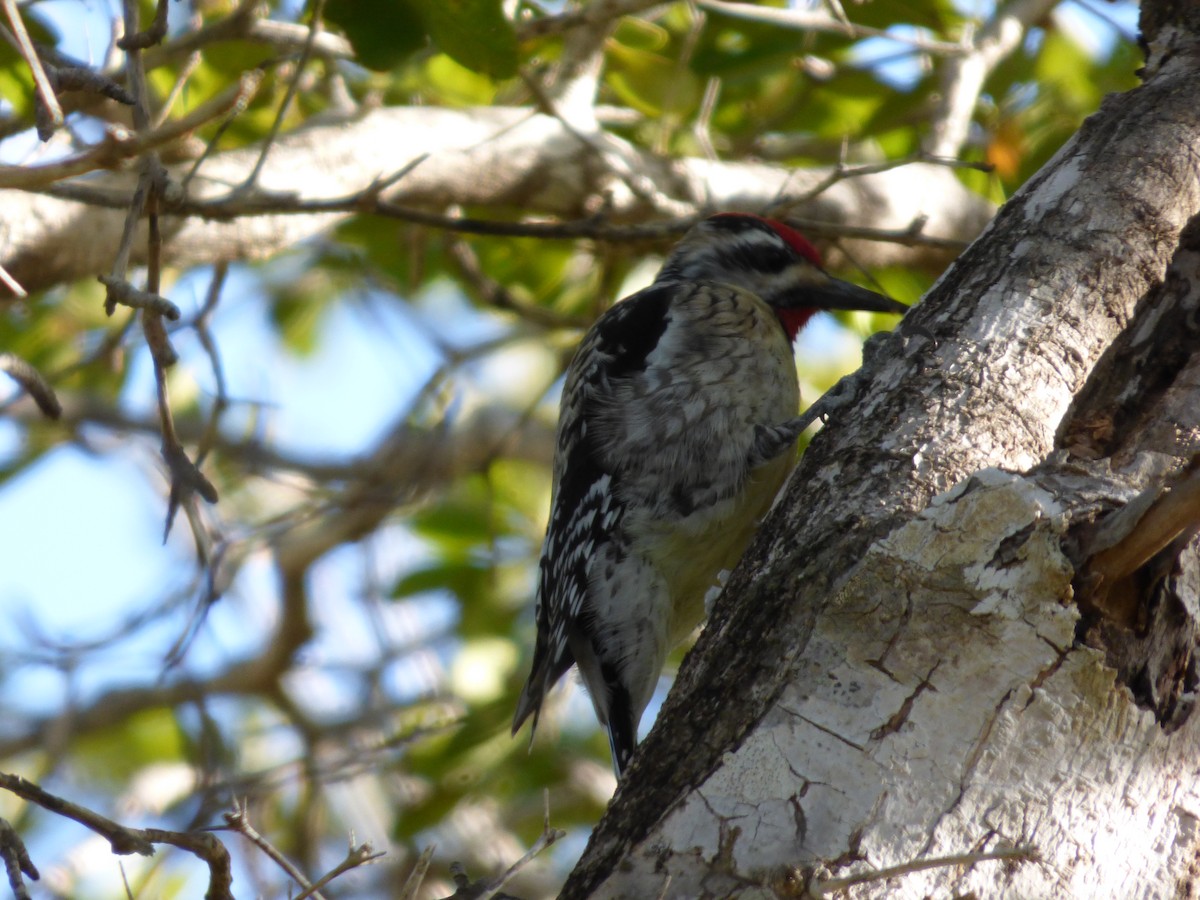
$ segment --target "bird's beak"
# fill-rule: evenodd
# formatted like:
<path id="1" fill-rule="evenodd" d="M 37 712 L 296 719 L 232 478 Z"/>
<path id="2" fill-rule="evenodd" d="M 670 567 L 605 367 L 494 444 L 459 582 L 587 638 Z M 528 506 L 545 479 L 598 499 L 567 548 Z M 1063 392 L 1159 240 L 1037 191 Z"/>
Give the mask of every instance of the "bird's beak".
<path id="1" fill-rule="evenodd" d="M 797 292 L 796 307 L 807 307 L 825 310 L 857 310 L 884 313 L 904 314 L 910 309 L 907 305 L 886 296 L 848 282 L 835 278 L 823 272 L 818 272 L 816 277 Z"/>

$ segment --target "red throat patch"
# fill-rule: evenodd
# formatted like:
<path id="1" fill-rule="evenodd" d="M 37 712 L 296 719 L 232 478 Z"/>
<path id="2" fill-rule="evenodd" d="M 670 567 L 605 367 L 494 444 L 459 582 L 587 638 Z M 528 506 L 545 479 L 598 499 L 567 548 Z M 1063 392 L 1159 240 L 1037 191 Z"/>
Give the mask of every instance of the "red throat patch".
<path id="1" fill-rule="evenodd" d="M 776 308 L 775 311 L 787 335 L 789 342 L 794 342 L 797 335 L 818 310 L 810 307 L 802 308 Z"/>

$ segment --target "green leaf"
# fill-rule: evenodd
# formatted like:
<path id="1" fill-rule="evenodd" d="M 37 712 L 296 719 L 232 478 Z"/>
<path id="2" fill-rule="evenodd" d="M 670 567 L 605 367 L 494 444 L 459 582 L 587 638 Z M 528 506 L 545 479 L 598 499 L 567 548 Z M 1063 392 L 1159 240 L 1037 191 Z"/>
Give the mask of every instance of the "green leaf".
<path id="1" fill-rule="evenodd" d="M 411 0 L 414 9 L 418 11 L 437 47 L 461 65 L 471 70 L 497 79 L 510 77 L 516 74 L 518 58 L 516 34 L 503 13 L 500 0 Z"/>
<path id="2" fill-rule="evenodd" d="M 419 10 L 414 4 L 392 0 L 354 0 L 329 4 L 325 18 L 341 27 L 355 49 L 357 61 L 368 68 L 378 71 L 389 71 L 425 45 L 429 31 Z"/>
<path id="3" fill-rule="evenodd" d="M 495 97 L 495 85 L 492 80 L 465 66 L 447 54 L 438 54 L 429 59 L 424 69 L 428 85 L 436 91 L 443 103 L 465 107 L 490 104 Z"/>
<path id="4" fill-rule="evenodd" d="M 668 112 L 681 112 L 698 105 L 701 90 L 698 80 L 691 71 L 681 68 L 676 60 L 667 56 L 613 42 L 610 48 L 606 80 L 621 100 L 648 116 L 658 116 Z"/>
<path id="5" fill-rule="evenodd" d="M 135 714 L 126 719 L 120 727 L 101 731 L 78 738 L 74 748 L 77 764 L 97 780 L 115 784 L 122 784 L 135 775 L 143 767 L 152 763 L 180 761 L 183 757 L 183 739 L 172 710 L 165 708 L 153 708 Z"/>
<path id="6" fill-rule="evenodd" d="M 455 561 L 416 569 L 403 576 L 393 587 L 390 594 L 393 599 L 409 598 L 429 591 L 448 590 L 462 600 L 467 601 L 484 595 L 490 584 L 490 567 L 472 561 L 462 562 Z"/>

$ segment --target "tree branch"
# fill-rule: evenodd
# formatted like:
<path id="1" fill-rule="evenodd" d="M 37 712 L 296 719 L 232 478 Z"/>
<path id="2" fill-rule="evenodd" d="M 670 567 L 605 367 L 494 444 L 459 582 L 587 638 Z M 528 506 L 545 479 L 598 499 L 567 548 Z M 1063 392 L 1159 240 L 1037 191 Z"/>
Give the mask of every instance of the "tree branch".
<path id="1" fill-rule="evenodd" d="M 205 832 L 181 832 L 152 828 L 140 829 L 124 826 L 87 808 L 47 792 L 37 785 L 19 776 L 0 772 L 0 788 L 56 814 L 75 821 L 108 840 L 113 853 L 119 855 L 137 854 L 145 856 L 154 855 L 154 844 L 168 844 L 189 852 L 207 864 L 210 874 L 206 900 L 233 900 L 231 864 L 227 850 L 212 834 Z"/>

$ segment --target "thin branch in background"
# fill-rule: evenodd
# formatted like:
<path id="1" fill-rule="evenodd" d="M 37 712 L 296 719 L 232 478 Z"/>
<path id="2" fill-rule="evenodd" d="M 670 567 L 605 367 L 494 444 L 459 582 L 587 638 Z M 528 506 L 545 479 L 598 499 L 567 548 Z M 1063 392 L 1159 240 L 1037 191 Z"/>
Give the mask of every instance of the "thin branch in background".
<path id="1" fill-rule="evenodd" d="M 651 7 L 661 4 L 663 0 L 609 0 L 609 2 L 581 4 L 571 11 L 529 20 L 518 25 L 517 32 L 518 40 L 523 42 L 546 36 L 560 34 L 578 28 L 594 27 L 615 21 L 625 16 L 635 15 Z"/>
<path id="2" fill-rule="evenodd" d="M 0 165 L 0 189 L 9 188 L 28 190 L 45 189 L 66 179 L 104 168 L 115 168 L 118 164 L 188 136 L 202 126 L 230 112 L 242 109 L 256 90 L 262 76 L 252 71 L 242 76 L 237 83 L 199 106 L 182 118 L 168 121 L 160 128 L 138 128 L 135 134 L 120 126 L 110 126 L 103 140 L 80 153 L 62 160 L 37 166 Z"/>
<path id="3" fill-rule="evenodd" d="M 229 268 L 228 262 L 222 261 L 215 266 L 204 304 L 192 324 L 202 348 L 208 357 L 214 380 L 216 391 L 212 409 L 196 452 L 196 467 L 201 466 L 212 448 L 219 432 L 219 422 L 230 403 L 221 358 L 209 326 L 211 318 L 219 302 Z"/>
<path id="4" fill-rule="evenodd" d="M 720 78 L 713 76 L 707 81 L 696 119 L 692 130 L 693 136 L 707 159 L 714 162 L 718 159 L 711 135 L 711 122 L 721 90 L 722 83 Z"/>
<path id="5" fill-rule="evenodd" d="M 31 397 L 45 417 L 58 420 L 62 412 L 61 404 L 51 386 L 33 366 L 16 355 L 0 351 L 0 370 L 8 375 L 22 387 Z"/>
<path id="6" fill-rule="evenodd" d="M 516 297 L 502 285 L 487 275 L 477 255 L 465 241 L 451 234 L 445 242 L 446 257 L 458 275 L 487 305 L 514 313 L 522 320 L 544 328 L 585 328 L 588 322 L 580 317 L 562 315 L 544 307 L 529 303 Z"/>
<path id="7" fill-rule="evenodd" d="M 305 891 L 304 896 L 315 898 L 315 900 L 326 900 L 323 896 L 299 869 L 253 827 L 249 820 L 245 802 L 235 801 L 233 810 L 224 814 L 224 819 L 229 830 L 242 835 L 274 862 L 297 884 Z"/>
<path id="8" fill-rule="evenodd" d="M 962 866 L 972 866 L 980 862 L 1001 861 L 1016 863 L 1039 862 L 1041 857 L 1037 849 L 1031 846 L 1019 846 L 988 851 L 973 852 L 912 861 L 877 870 L 855 874 L 843 877 L 811 882 L 808 886 L 806 895 L 815 898 L 831 898 L 837 894 L 841 894 L 858 885 L 876 882 L 882 882 L 908 874 L 938 868 Z"/>
<path id="9" fill-rule="evenodd" d="M 181 316 L 180 310 L 173 302 L 159 294 L 146 290 L 137 289 L 126 281 L 112 276 L 100 275 L 97 279 L 108 288 L 107 297 L 114 310 L 117 305 L 122 305 L 130 308 L 143 310 L 176 322 Z"/>
<path id="10" fill-rule="evenodd" d="M 362 195 L 366 198 L 376 199 L 431 157 L 429 153 L 425 151 L 407 162 L 402 167 L 386 177 L 374 179 L 363 191 Z"/>
<path id="11" fill-rule="evenodd" d="M 631 164 L 627 157 L 627 145 L 614 141 L 611 135 L 595 128 L 592 105 L 588 107 L 588 120 L 581 129 L 578 114 L 578 104 L 568 103 L 566 110 L 532 78 L 526 77 L 524 82 L 534 96 L 541 111 L 555 119 L 575 138 L 606 165 L 609 170 L 637 197 L 659 212 L 669 215 L 685 215 L 689 205 L 674 199 L 661 190 L 654 180 Z M 572 120 L 571 112 L 576 114 L 576 121 Z"/>
<path id="12" fill-rule="evenodd" d="M 843 142 L 842 157 L 834 168 L 811 188 L 798 195 L 786 195 L 787 181 L 777 194 L 776 205 L 786 208 L 806 203 L 816 198 L 841 181 L 881 173 L 912 164 L 929 163 L 954 169 L 965 169 L 990 173 L 994 168 L 991 164 L 984 162 L 961 160 L 951 157 L 936 156 L 920 151 L 907 157 L 853 166 L 846 164 L 844 160 L 846 146 Z"/>
<path id="13" fill-rule="evenodd" d="M 153 128 L 161 128 L 166 122 L 175 103 L 181 95 L 186 84 L 202 60 L 201 54 L 197 50 L 188 55 L 171 89 L 154 119 Z"/>
<path id="14" fill-rule="evenodd" d="M 931 40 L 850 23 L 846 20 L 844 11 L 838 16 L 832 16 L 824 12 L 791 8 L 778 8 L 725 0 L 695 0 L 698 6 L 707 10 L 750 21 L 763 23 L 790 29 L 838 34 L 852 40 L 875 37 L 907 45 L 926 53 L 947 56 L 961 55 L 964 51 L 960 44 L 949 42 Z"/>
<path id="15" fill-rule="evenodd" d="M 313 0 L 309 31 L 293 74 L 270 130 L 264 140 L 261 151 L 253 169 L 240 190 L 247 191 L 254 187 L 293 101 L 303 74 L 311 57 L 317 34 L 321 31 L 325 0 Z"/>
<path id="16" fill-rule="evenodd" d="M 611 224 L 601 216 L 554 222 L 500 221 L 442 214 L 369 197 L 360 193 L 327 200 L 305 201 L 275 195 L 250 198 L 224 198 L 213 201 L 187 201 L 172 205 L 177 214 L 194 214 L 217 220 L 229 220 L 248 213 L 306 214 L 328 212 L 347 212 L 368 213 L 428 227 L 479 235 L 571 240 L 582 238 L 613 242 L 664 240 L 680 236 L 700 220 L 708 210 L 699 210 L 642 224 Z M 815 223 L 811 224 L 823 236 L 838 236 L 958 251 L 968 245 L 966 241 L 932 236 L 906 229 L 901 230 L 848 226 L 830 222 Z M 955 165 L 973 165 L 956 161 Z M 785 202 L 777 199 L 775 205 Z"/>
<path id="17" fill-rule="evenodd" d="M 27 296 L 27 292 L 23 288 L 1 264 L 0 267 L 0 284 L 2 284 L 17 298 L 23 298 Z"/>
<path id="18" fill-rule="evenodd" d="M 706 23 L 707 18 L 704 12 L 690 2 L 686 6 L 692 17 L 687 32 L 684 36 L 679 54 L 675 61 L 675 69 L 673 77 L 668 80 L 661 105 L 664 114 L 660 116 L 653 145 L 654 152 L 662 156 L 666 155 L 669 149 L 672 132 L 679 123 L 677 114 L 673 112 L 683 85 L 687 82 L 688 70 Z"/>
<path id="19" fill-rule="evenodd" d="M 40 873 L 33 863 L 21 838 L 13 827 L 6 819 L 0 818 L 0 859 L 3 859 L 8 881 L 14 896 L 14 900 L 30 900 L 30 896 L 24 882 L 23 875 L 34 881 L 40 880 Z"/>
<path id="20" fill-rule="evenodd" d="M 168 468 L 171 485 L 164 531 L 164 542 L 180 505 L 193 503 L 196 493 L 212 504 L 218 500 L 217 491 L 189 458 L 176 433 L 169 398 L 166 371 L 179 359 L 167 335 L 162 318 L 178 319 L 178 309 L 165 300 L 167 307 L 155 301 L 141 306 L 143 333 L 153 362 L 162 434 L 161 455 Z M 147 211 L 148 243 L 146 289 L 137 299 L 159 298 L 162 242 L 159 224 L 160 199 L 166 188 L 167 176 L 155 150 L 146 150 L 137 191 L 128 216 L 112 279 L 123 282 L 137 223 L 143 208 Z M 165 0 L 160 0 L 155 25 L 145 33 L 139 33 L 137 0 L 123 0 L 124 27 L 128 41 L 120 44 L 126 51 L 129 88 L 134 100 L 133 119 L 139 135 L 150 130 L 149 96 L 140 49 L 158 33 L 157 41 L 165 32 Z M 201 557 L 206 555 L 206 538 L 194 512 L 189 507 L 189 518 Z M 118 300 L 112 285 L 106 281 L 109 288 L 105 309 L 111 314 Z M 131 287 L 127 293 L 122 287 L 117 293 L 135 294 Z"/>
<path id="21" fill-rule="evenodd" d="M 421 854 L 415 863 L 413 868 L 400 889 L 397 900 L 415 900 L 433 857 L 434 847 L 430 844 Z"/>
<path id="22" fill-rule="evenodd" d="M 117 47 L 127 52 L 143 50 L 160 43 L 166 34 L 168 25 L 168 12 L 169 0 L 157 0 L 155 18 L 150 28 L 143 32 L 130 33 L 128 29 L 130 16 L 126 15 L 126 35 L 117 41 Z"/>
<path id="23" fill-rule="evenodd" d="M 257 92 L 264 75 L 263 70 L 258 69 L 245 73 L 239 78 L 238 90 L 233 102 L 223 110 L 224 118 L 216 128 L 212 138 L 206 145 L 203 151 L 180 181 L 181 194 L 186 195 L 189 184 L 204 163 L 212 154 L 225 132 L 235 119 L 243 113 Z"/>
<path id="24" fill-rule="evenodd" d="M 231 864 L 227 850 L 215 836 L 206 832 L 177 832 L 154 828 L 140 829 L 124 826 L 87 808 L 49 793 L 37 785 L 19 776 L 0 772 L 0 788 L 53 813 L 73 820 L 106 839 L 113 853 L 119 855 L 138 854 L 144 856 L 153 856 L 156 844 L 167 844 L 185 850 L 205 862 L 209 869 L 208 900 L 234 900 L 231 890 L 232 880 Z"/>
<path id="25" fill-rule="evenodd" d="M 295 900 L 307 900 L 307 898 L 318 896 L 318 891 L 343 874 L 349 871 L 374 862 L 386 856 L 386 851 L 375 851 L 370 842 L 356 845 L 352 835 L 346 857 L 305 891 L 292 899 Z"/>
<path id="26" fill-rule="evenodd" d="M 1123 23 L 1113 16 L 1105 9 L 1090 0 L 1076 0 L 1077 4 L 1110 27 L 1122 40 L 1132 44 L 1136 43 L 1138 35 L 1137 31 L 1131 31 L 1125 27 Z"/>
<path id="27" fill-rule="evenodd" d="M 37 108 L 36 112 L 38 136 L 41 141 L 48 141 L 63 122 L 63 113 L 54 90 L 33 44 L 25 27 L 15 0 L 0 0 L 18 46 L 18 51 L 30 69 L 35 84 Z"/>
<path id="28" fill-rule="evenodd" d="M 172 667 L 180 663 L 204 621 L 210 607 L 223 595 L 225 587 L 232 578 L 233 570 L 217 571 L 224 568 L 227 558 L 228 543 L 219 535 L 212 535 L 197 504 L 185 497 L 182 507 L 187 515 L 197 554 L 197 562 L 204 573 L 205 587 L 186 627 L 165 656 L 165 665 Z M 192 487 L 208 500 L 210 495 L 204 493 L 211 485 L 200 473 L 200 469 L 219 435 L 219 420 L 230 404 L 220 354 L 209 328 L 209 321 L 218 303 L 228 270 L 228 262 L 216 264 L 205 302 L 192 323 L 192 327 L 210 362 L 216 385 L 216 396 L 204 430 L 199 440 L 194 463 L 189 463 L 185 473 L 189 480 L 199 476 L 200 482 Z M 170 503 L 178 498 L 173 476 L 168 512 L 167 531 L 176 507 Z M 180 443 L 172 417 L 171 424 L 176 444 Z M 217 496 L 214 488 L 211 497 Z"/>
<path id="29" fill-rule="evenodd" d="M 840 1 L 841 0 L 825 0 L 830 9 L 832 15 L 835 19 L 843 24 L 846 28 L 851 29 L 853 25 L 846 13 Z"/>
<path id="30" fill-rule="evenodd" d="M 153 360 L 162 435 L 161 455 L 168 468 L 171 485 L 164 531 L 164 542 L 168 536 L 176 513 L 182 504 L 191 504 L 197 493 L 210 504 L 218 501 L 218 492 L 188 456 L 177 434 L 170 404 L 166 370 L 179 359 L 171 344 L 159 313 L 148 309 L 142 312 L 143 332 Z M 159 235 L 156 199 L 152 197 L 150 205 L 150 249 L 147 278 L 148 284 L 157 287 L 161 242 Z M 199 533 L 194 530 L 198 544 L 203 548 L 203 541 Z M 190 521 L 197 521 L 189 515 Z"/>
<path id="31" fill-rule="evenodd" d="M 111 317 L 121 301 L 119 295 L 127 293 L 119 287 L 114 295 L 114 286 L 126 284 L 125 280 L 134 239 L 150 188 L 151 174 L 149 167 L 143 166 L 133 196 L 129 202 L 121 239 L 114 262 L 111 276 L 98 276 L 106 286 L 105 313 Z M 129 293 L 133 290 L 129 285 Z"/>
<path id="32" fill-rule="evenodd" d="M 497 896 L 504 885 L 541 852 L 566 836 L 567 832 L 551 827 L 549 819 L 549 793 L 547 789 L 544 793 L 544 820 L 542 833 L 525 854 L 498 876 L 491 879 L 481 879 L 472 883 L 459 863 L 451 864 L 451 869 L 457 889 L 454 894 L 442 900 L 483 900 Z"/>
<path id="33" fill-rule="evenodd" d="M 789 216 L 787 222 L 812 237 L 818 237 L 830 239 L 847 238 L 887 242 L 908 246 L 926 246 L 960 253 L 970 242 L 955 239 L 937 238 L 923 234 L 923 229 L 928 219 L 924 216 L 916 216 L 906 229 L 878 229 L 846 226 Z"/>
<path id="34" fill-rule="evenodd" d="M 143 711 L 194 703 L 197 697 L 223 695 L 247 697 L 262 696 L 278 689 L 279 680 L 294 662 L 294 656 L 313 634 L 306 581 L 308 566 L 337 542 L 335 538 L 305 542 L 297 547 L 291 546 L 298 540 L 293 534 L 283 534 L 275 543 L 275 558 L 282 583 L 283 604 L 272 632 L 263 642 L 259 653 L 233 663 L 207 678 L 168 680 L 148 686 L 112 688 L 85 705 L 74 705 L 60 713 L 30 719 L 27 727 L 14 736 L 0 735 L 0 758 L 66 744 L 69 739 L 96 733 Z"/>

